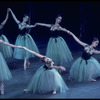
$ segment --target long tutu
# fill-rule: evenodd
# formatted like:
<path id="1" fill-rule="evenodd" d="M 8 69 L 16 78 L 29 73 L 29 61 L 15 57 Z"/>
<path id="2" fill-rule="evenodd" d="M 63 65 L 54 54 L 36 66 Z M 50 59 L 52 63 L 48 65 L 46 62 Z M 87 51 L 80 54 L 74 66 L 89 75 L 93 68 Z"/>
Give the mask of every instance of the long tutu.
<path id="1" fill-rule="evenodd" d="M 3 44 L 0 43 L 0 51 L 3 55 L 5 59 L 6 58 L 12 57 L 13 53 L 13 49 L 9 46 L 7 46 Z M 9 43 L 9 42 L 5 35 L 2 34 L 0 37 L 0 39 L 1 39 L 6 42 Z"/>
<path id="2" fill-rule="evenodd" d="M 92 56 L 88 61 L 87 59 L 87 63 L 86 65 L 86 61 L 80 57 L 73 63 L 73 64 L 70 70 L 70 74 L 69 79 L 73 81 L 81 82 L 85 81 L 83 82 L 88 81 L 92 78 L 95 79 L 98 77 L 100 77 L 100 65 L 98 61 L 94 58 Z"/>
<path id="3" fill-rule="evenodd" d="M 12 78 L 12 74 L 11 73 L 5 60 L 1 52 L 0 53 L 0 81 L 7 80 L 11 79 Z"/>
<path id="4" fill-rule="evenodd" d="M 72 55 L 65 41 L 62 37 L 58 36 L 60 37 L 54 38 L 51 37 L 49 40 L 46 53 L 46 56 L 50 57 L 54 62 L 56 65 L 60 65 L 65 64 L 69 61 L 72 61 L 73 59 Z"/>
<path id="5" fill-rule="evenodd" d="M 15 45 L 20 46 L 24 46 L 31 50 L 36 52 L 39 53 L 39 51 L 33 39 L 30 35 L 26 33 L 25 35 L 21 35 L 19 34 L 16 40 L 16 41 Z M 14 49 L 14 53 L 13 57 L 17 59 L 24 59 L 25 57 L 30 58 L 28 57 L 33 57 L 35 56 L 31 53 L 23 49 L 16 48 Z"/>
<path id="6" fill-rule="evenodd" d="M 35 94 L 40 94 L 47 93 L 53 91 L 56 87 L 56 91 L 60 93 L 63 93 L 67 91 L 68 89 L 67 85 L 66 84 L 60 75 L 56 70 L 57 69 L 53 69 L 47 70 L 41 66 L 36 72 L 33 76 L 29 83 L 27 89 L 26 87 L 26 92 L 32 91 L 34 95 Z"/>

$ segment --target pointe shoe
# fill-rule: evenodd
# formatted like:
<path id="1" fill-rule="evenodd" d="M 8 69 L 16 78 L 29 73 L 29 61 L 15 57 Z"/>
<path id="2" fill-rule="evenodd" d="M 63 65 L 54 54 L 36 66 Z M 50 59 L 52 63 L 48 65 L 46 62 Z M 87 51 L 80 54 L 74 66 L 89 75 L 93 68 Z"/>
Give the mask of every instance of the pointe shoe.
<path id="1" fill-rule="evenodd" d="M 94 79 L 92 79 L 89 81 L 96 82 L 96 80 Z"/>
<path id="2" fill-rule="evenodd" d="M 24 89 L 24 93 L 27 93 L 27 89 Z"/>
<path id="3" fill-rule="evenodd" d="M 56 94 L 56 91 L 53 91 L 53 94 Z"/>
<path id="4" fill-rule="evenodd" d="M 1 94 L 4 95 L 4 91 L 2 91 Z"/>

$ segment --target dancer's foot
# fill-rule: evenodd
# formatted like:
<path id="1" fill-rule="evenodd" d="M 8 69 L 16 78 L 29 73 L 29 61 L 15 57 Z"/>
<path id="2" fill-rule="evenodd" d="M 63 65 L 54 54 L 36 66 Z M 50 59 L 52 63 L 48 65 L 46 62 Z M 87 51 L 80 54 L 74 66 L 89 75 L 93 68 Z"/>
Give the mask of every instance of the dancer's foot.
<path id="1" fill-rule="evenodd" d="M 28 91 L 26 90 L 28 89 L 24 89 L 24 92 Z"/>
<path id="2" fill-rule="evenodd" d="M 1 91 L 2 96 L 4 93 L 4 91 Z"/>
<path id="3" fill-rule="evenodd" d="M 53 94 L 56 94 L 56 90 L 55 91 L 54 89 Z"/>
<path id="4" fill-rule="evenodd" d="M 90 79 L 90 81 L 95 82 L 97 81 L 94 79 Z"/>

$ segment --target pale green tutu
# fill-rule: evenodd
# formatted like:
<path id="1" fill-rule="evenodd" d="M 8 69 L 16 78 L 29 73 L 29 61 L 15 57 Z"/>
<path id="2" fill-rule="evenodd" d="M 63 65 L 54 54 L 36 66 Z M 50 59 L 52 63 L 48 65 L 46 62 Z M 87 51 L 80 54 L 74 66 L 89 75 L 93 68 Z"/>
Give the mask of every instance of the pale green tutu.
<path id="1" fill-rule="evenodd" d="M 36 72 L 33 76 L 29 83 L 27 89 L 26 87 L 26 92 L 29 92 L 30 91 L 34 93 L 35 94 L 41 94 L 51 92 L 55 89 L 53 88 L 56 88 L 56 91 L 59 93 L 65 93 L 68 89 L 67 85 L 66 84 L 61 76 L 56 70 L 57 69 L 53 69 L 47 70 L 41 66 Z"/>
<path id="2" fill-rule="evenodd" d="M 30 35 L 26 33 L 25 35 L 21 35 L 19 34 L 16 40 L 16 41 L 15 45 L 20 46 L 24 46 L 29 49 L 38 53 L 39 53 L 39 51 L 33 39 Z M 14 53 L 13 57 L 17 59 L 24 59 L 25 57 L 30 58 L 28 57 L 33 57 L 35 56 L 31 53 L 23 49 L 16 48 L 14 49 Z"/>
<path id="3" fill-rule="evenodd" d="M 85 60 L 80 57 L 72 64 L 74 65 L 71 66 L 69 79 L 72 81 L 82 82 L 83 81 L 90 81 L 91 77 L 93 79 L 97 79 L 95 78 L 100 77 L 100 65 L 98 61 L 94 58 L 92 56 L 88 61 L 87 59 L 87 63 L 86 65 L 86 60 Z M 82 59 L 82 63 L 81 61 Z"/>
<path id="4" fill-rule="evenodd" d="M 62 65 L 68 63 L 68 62 L 73 60 L 72 54 L 71 53 L 65 41 L 62 37 L 58 36 L 60 37 L 54 38 L 51 37 L 49 40 L 47 48 L 46 55 L 47 56 L 51 58 L 55 64 L 56 65 Z"/>
<path id="5" fill-rule="evenodd" d="M 11 73 L 5 60 L 1 52 L 0 53 L 0 81 L 8 80 L 12 78 L 12 74 Z"/>
<path id="6" fill-rule="evenodd" d="M 5 59 L 6 58 L 12 57 L 13 53 L 13 49 L 9 46 L 7 46 L 3 44 L 0 43 L 0 51 L 3 55 Z M 9 43 L 9 42 L 5 35 L 2 34 L 0 37 L 0 39 L 1 39 L 5 42 Z"/>

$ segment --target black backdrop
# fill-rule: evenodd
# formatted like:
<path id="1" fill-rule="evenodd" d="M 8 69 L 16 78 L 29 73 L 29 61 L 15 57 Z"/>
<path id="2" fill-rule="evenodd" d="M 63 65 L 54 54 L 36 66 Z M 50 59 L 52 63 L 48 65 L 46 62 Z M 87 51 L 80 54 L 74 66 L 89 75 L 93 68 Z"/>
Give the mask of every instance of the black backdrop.
<path id="1" fill-rule="evenodd" d="M 69 29 L 71 31 L 82 40 L 85 41 L 89 40 L 90 43 L 94 36 L 100 37 L 100 27 L 100 11 L 100 2 L 94 1 L 83 2 L 83 1 L 45 1 L 1 1 L 0 4 L 0 21 L 1 23 L 4 19 L 6 15 L 7 8 L 11 8 L 15 14 L 17 18 L 21 21 L 22 21 L 23 15 L 30 12 L 31 22 L 31 24 L 34 24 L 36 22 L 51 23 L 52 25 L 55 21 L 55 19 L 59 13 L 61 15 L 63 19 L 62 18 L 61 26 L 67 28 L 65 29 Z M 10 42 L 11 43 L 15 43 L 15 40 L 18 35 L 18 28 L 10 13 L 10 15 L 6 25 L 4 27 L 3 32 L 7 37 Z M 38 27 L 31 29 L 30 35 L 33 37 L 35 41 L 44 41 L 50 37 L 50 33 L 48 28 L 38 26 Z M 69 39 L 73 39 L 68 35 L 66 34 L 62 34 L 63 38 L 67 41 Z"/>

